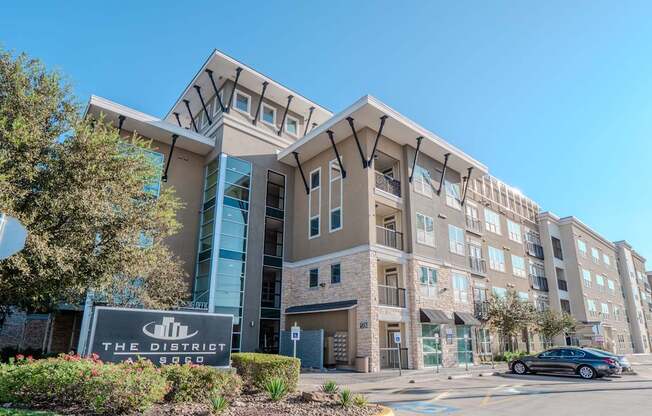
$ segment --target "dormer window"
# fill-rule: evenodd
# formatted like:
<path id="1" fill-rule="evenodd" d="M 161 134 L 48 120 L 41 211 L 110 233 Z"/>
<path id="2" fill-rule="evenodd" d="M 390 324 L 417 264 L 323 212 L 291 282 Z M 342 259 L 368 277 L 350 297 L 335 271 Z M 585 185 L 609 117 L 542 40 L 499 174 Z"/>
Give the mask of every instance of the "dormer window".
<path id="1" fill-rule="evenodd" d="M 287 133 L 294 136 L 298 136 L 298 120 L 288 115 L 286 118 L 285 129 Z"/>
<path id="2" fill-rule="evenodd" d="M 261 115 L 261 121 L 262 121 L 267 124 L 274 125 L 276 117 L 276 110 L 272 107 L 265 104 L 262 104 Z"/>
<path id="3" fill-rule="evenodd" d="M 234 96 L 234 107 L 238 110 L 247 114 L 250 114 L 250 109 L 251 99 L 249 95 L 245 94 L 240 91 L 236 90 Z"/>

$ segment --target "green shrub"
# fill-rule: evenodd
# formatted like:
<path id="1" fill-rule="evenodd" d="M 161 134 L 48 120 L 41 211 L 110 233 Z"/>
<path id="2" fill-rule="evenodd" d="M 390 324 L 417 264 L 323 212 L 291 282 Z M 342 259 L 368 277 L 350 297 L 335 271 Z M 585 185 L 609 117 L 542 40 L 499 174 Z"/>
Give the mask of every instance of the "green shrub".
<path id="1" fill-rule="evenodd" d="M 353 401 L 354 405 L 358 407 L 365 407 L 368 405 L 368 401 L 366 397 L 364 395 L 360 394 L 354 396 Z"/>
<path id="2" fill-rule="evenodd" d="M 41 360 L 20 360 L 13 364 L 0 365 L 0 401 L 45 408 L 62 407 L 72 407 L 86 413 L 105 414 L 118 414 L 132 412 L 142 412 L 156 402 L 162 401 L 168 389 L 166 381 L 160 374 L 160 370 L 148 361 L 144 360 L 135 363 L 105 364 L 95 359 L 83 359 L 77 356 L 61 355 L 60 357 Z"/>
<path id="3" fill-rule="evenodd" d="M 244 384 L 246 388 L 263 390 L 267 381 L 273 378 L 279 378 L 283 380 L 289 393 L 295 391 L 298 384 L 300 369 L 300 359 L 277 355 L 257 353 L 234 353 L 232 356 L 232 365 L 237 369 L 237 373 L 241 376 Z"/>
<path id="4" fill-rule="evenodd" d="M 509 362 L 522 357 L 528 355 L 528 353 L 521 351 L 509 352 L 509 351 L 504 353 L 504 361 Z"/>
<path id="5" fill-rule="evenodd" d="M 346 408 L 351 406 L 353 403 L 353 397 L 351 391 L 347 389 L 344 389 L 340 392 L 338 402 L 341 406 Z"/>
<path id="6" fill-rule="evenodd" d="M 177 403 L 184 402 L 202 402 L 207 403 L 213 398 L 217 396 L 231 400 L 239 396 L 242 386 L 241 378 L 236 374 L 220 370 L 210 367 L 192 364 L 176 365 L 162 366 L 162 374 L 169 383 L 170 389 L 165 398 L 168 401 Z"/>
<path id="7" fill-rule="evenodd" d="M 336 394 L 339 390 L 339 388 L 335 382 L 336 381 L 329 380 L 322 384 L 320 388 L 322 392 L 329 394 Z"/>
<path id="8" fill-rule="evenodd" d="M 287 387 L 283 379 L 279 378 L 272 378 L 267 380 L 264 386 L 264 388 L 267 393 L 269 397 L 272 401 L 278 401 L 284 397 L 288 393 Z"/>
<path id="9" fill-rule="evenodd" d="M 214 414 L 218 414 L 225 410 L 228 406 L 228 400 L 223 397 L 220 396 L 216 397 L 210 398 L 212 410 Z"/>

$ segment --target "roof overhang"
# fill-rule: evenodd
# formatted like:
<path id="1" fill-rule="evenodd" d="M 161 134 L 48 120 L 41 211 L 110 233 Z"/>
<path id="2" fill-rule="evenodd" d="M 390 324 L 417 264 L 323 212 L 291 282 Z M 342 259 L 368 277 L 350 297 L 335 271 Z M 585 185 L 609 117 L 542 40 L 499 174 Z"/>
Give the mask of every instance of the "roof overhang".
<path id="1" fill-rule="evenodd" d="M 282 105 L 287 102 L 287 97 L 292 94 L 293 98 L 290 106 L 290 110 L 307 118 L 311 107 L 315 108 L 310 121 L 320 124 L 332 116 L 330 111 L 292 90 L 264 75 L 252 68 L 217 50 L 214 50 L 188 85 L 164 118 L 167 122 L 176 123 L 173 113 L 179 113 L 182 124 L 185 126 L 191 123 L 189 115 L 183 100 L 188 100 L 192 114 L 195 115 L 204 110 L 194 87 L 196 85 L 200 87 L 204 100 L 208 100 L 214 94 L 214 90 L 206 70 L 212 70 L 216 85 L 219 89 L 225 78 L 234 81 L 237 67 L 243 68 L 238 80 L 238 84 L 252 91 L 257 92 L 261 91 L 263 81 L 268 83 L 264 98 Z"/>
<path id="2" fill-rule="evenodd" d="M 285 314 L 297 314 L 310 313 L 329 312 L 346 310 L 351 309 L 357 306 L 357 300 L 347 300 L 343 301 L 340 301 L 324 303 L 312 304 L 288 307 L 285 311 Z"/>
<path id="3" fill-rule="evenodd" d="M 214 140 L 158 118 L 141 112 L 98 96 L 92 95 L 86 110 L 85 116 L 91 115 L 97 118 L 104 117 L 104 122 L 113 124 L 116 128 L 119 124 L 119 116 L 124 115 L 123 130 L 132 131 L 144 137 L 168 144 L 172 144 L 172 135 L 176 134 L 178 137 L 176 146 L 197 154 L 206 155 L 214 148 Z"/>
<path id="4" fill-rule="evenodd" d="M 423 136 L 420 151 L 438 161 L 443 161 L 445 154 L 450 153 L 448 166 L 456 171 L 466 174 L 468 168 L 473 167 L 472 177 L 476 178 L 488 173 L 488 168 L 484 165 L 436 135 L 396 111 L 372 96 L 367 95 L 361 98 L 353 104 L 314 129 L 307 135 L 278 154 L 278 160 L 289 165 L 296 166 L 292 153 L 299 152 L 303 160 L 309 159 L 330 148 L 331 144 L 326 131 L 333 130 L 336 143 L 343 140 L 351 135 L 351 130 L 346 118 L 351 117 L 355 119 L 356 130 L 367 127 L 377 130 L 379 126 L 379 118 L 384 115 L 390 117 L 386 120 L 382 135 L 401 145 L 408 145 L 416 147 L 416 137 Z"/>

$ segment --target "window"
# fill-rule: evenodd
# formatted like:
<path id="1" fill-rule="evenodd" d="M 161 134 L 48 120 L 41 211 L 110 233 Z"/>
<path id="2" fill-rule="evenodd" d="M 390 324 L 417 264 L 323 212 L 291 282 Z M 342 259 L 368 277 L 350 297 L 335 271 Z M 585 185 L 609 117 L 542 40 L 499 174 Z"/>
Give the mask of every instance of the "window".
<path id="1" fill-rule="evenodd" d="M 487 230 L 500 235 L 501 233 L 500 219 L 499 214 L 489 209 L 485 208 L 484 212 L 485 216 L 485 226 Z"/>
<path id="2" fill-rule="evenodd" d="M 591 312 L 596 312 L 596 305 L 594 300 L 592 299 L 587 299 L 587 307 L 590 313 Z"/>
<path id="3" fill-rule="evenodd" d="M 434 228 L 434 223 L 432 218 L 419 213 L 416 214 L 417 234 L 417 242 L 423 244 L 433 246 L 435 245 Z"/>
<path id="4" fill-rule="evenodd" d="M 261 121 L 270 125 L 275 126 L 276 113 L 276 109 L 268 105 L 262 103 L 261 108 Z"/>
<path id="5" fill-rule="evenodd" d="M 251 99 L 249 95 L 245 94 L 238 90 L 236 90 L 234 96 L 234 107 L 238 110 L 247 114 L 250 114 L 250 109 Z"/>
<path id="6" fill-rule="evenodd" d="M 460 189 L 459 184 L 450 182 L 445 180 L 446 204 L 449 206 L 456 209 L 461 209 L 460 194 Z"/>
<path id="7" fill-rule="evenodd" d="M 314 268 L 316 269 L 310 269 L 309 274 L 309 287 L 313 288 L 318 286 L 318 269 Z"/>
<path id="8" fill-rule="evenodd" d="M 598 249 L 594 247 L 592 247 L 591 250 L 592 255 L 592 259 L 594 263 L 599 263 L 600 257 L 600 253 Z"/>
<path id="9" fill-rule="evenodd" d="M 605 253 L 603 253 L 602 258 L 603 258 L 603 262 L 606 266 L 610 266 L 610 257 Z"/>
<path id="10" fill-rule="evenodd" d="M 583 240 L 579 239 L 577 239 L 577 245 L 580 255 L 583 255 L 581 256 L 586 257 L 587 255 L 587 248 L 586 244 Z"/>
<path id="11" fill-rule="evenodd" d="M 440 366 L 442 365 L 441 354 L 442 354 L 441 347 L 440 326 L 435 324 L 421 324 L 422 330 L 422 339 L 423 363 L 425 367 Z"/>
<path id="12" fill-rule="evenodd" d="M 603 291 L 604 289 L 604 277 L 600 275 L 596 275 L 595 279 L 599 290 Z"/>
<path id="13" fill-rule="evenodd" d="M 488 246 L 489 258 L 489 264 L 491 269 L 503 272 L 505 271 L 505 261 L 504 254 L 503 250 L 495 248 L 491 246 Z"/>
<path id="14" fill-rule="evenodd" d="M 337 160 L 334 160 L 329 163 L 329 203 L 330 215 L 329 219 L 330 223 L 329 227 L 331 232 L 337 231 L 342 229 L 342 210 L 343 188 L 341 169 Z"/>
<path id="15" fill-rule="evenodd" d="M 587 269 L 582 269 L 582 272 L 584 285 L 586 288 L 590 288 L 592 285 L 591 275 L 590 271 L 586 270 Z"/>
<path id="16" fill-rule="evenodd" d="M 449 225 L 449 246 L 451 252 L 460 255 L 465 255 L 464 232 L 462 229 L 453 225 Z"/>
<path id="17" fill-rule="evenodd" d="M 338 262 L 337 264 L 332 264 L 331 267 L 331 284 L 337 284 L 341 282 L 341 266 Z"/>
<path id="18" fill-rule="evenodd" d="M 460 303 L 468 303 L 468 293 L 469 295 L 468 286 L 469 286 L 467 277 L 463 275 L 457 273 L 453 273 L 454 301 Z"/>
<path id="19" fill-rule="evenodd" d="M 601 313 L 606 317 L 608 317 L 609 313 L 609 309 L 608 304 L 604 303 L 601 303 Z"/>
<path id="20" fill-rule="evenodd" d="M 554 237 L 551 237 L 552 244 L 554 257 L 560 260 L 563 260 L 563 256 L 561 242 L 558 238 Z"/>
<path id="21" fill-rule="evenodd" d="M 614 281 L 609 279 L 607 282 L 607 284 L 609 291 L 612 295 L 615 291 L 615 286 Z"/>
<path id="22" fill-rule="evenodd" d="M 287 117 L 286 115 L 285 129 L 287 133 L 294 136 L 298 136 L 298 124 L 299 126 L 298 120 L 288 115 Z"/>
<path id="23" fill-rule="evenodd" d="M 492 287 L 492 291 L 493 295 L 499 298 L 505 298 L 507 295 L 507 291 L 505 288 L 499 287 Z"/>
<path id="24" fill-rule="evenodd" d="M 427 296 L 437 296 L 437 270 L 433 268 L 425 266 L 420 266 L 420 280 L 422 295 Z"/>
<path id="25" fill-rule="evenodd" d="M 523 257 L 515 255 L 511 255 L 513 273 L 515 276 L 522 277 L 526 277 L 526 272 L 525 261 Z"/>
<path id="26" fill-rule="evenodd" d="M 308 201 L 309 207 L 309 238 L 315 238 L 320 236 L 320 220 L 321 198 L 321 191 L 320 178 L 321 168 L 318 168 L 310 173 L 310 189 Z"/>
<path id="27" fill-rule="evenodd" d="M 416 165 L 413 179 L 415 192 L 416 192 L 429 197 L 432 197 L 432 187 L 431 178 L 430 174 L 428 170 L 418 165 Z"/>
<path id="28" fill-rule="evenodd" d="M 509 238 L 513 241 L 520 243 L 522 243 L 522 237 L 520 224 L 514 222 L 508 219 L 507 221 Z"/>

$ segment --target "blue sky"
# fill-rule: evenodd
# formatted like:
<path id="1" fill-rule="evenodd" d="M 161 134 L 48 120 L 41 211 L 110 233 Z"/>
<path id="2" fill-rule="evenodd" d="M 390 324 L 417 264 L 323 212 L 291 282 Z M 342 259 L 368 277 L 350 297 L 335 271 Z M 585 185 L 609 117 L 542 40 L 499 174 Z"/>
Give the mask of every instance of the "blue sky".
<path id="1" fill-rule="evenodd" d="M 348 1 L 231 1 L 151 1 L 99 3 L 70 1 L 41 3 L 37 8 L 31 1 L 0 4 L 0 41 L 5 48 L 27 53 L 66 73 L 83 102 L 93 93 L 162 117 L 214 47 L 219 49 L 337 112 L 364 94 L 374 95 L 489 166 L 492 174 L 524 191 L 544 208 L 561 216 L 575 215 L 610 240 L 625 239 L 652 262 L 652 167 L 652 2 L 561 1 L 466 2 Z"/>

